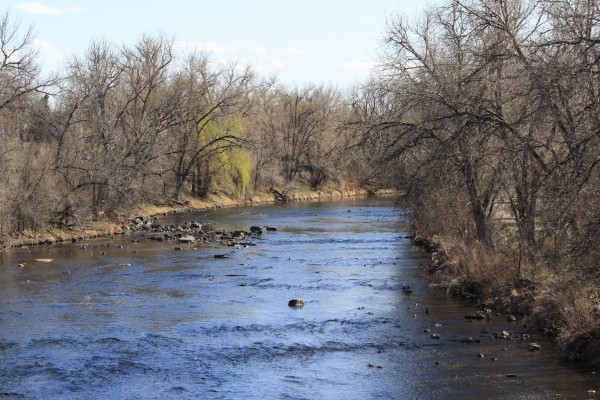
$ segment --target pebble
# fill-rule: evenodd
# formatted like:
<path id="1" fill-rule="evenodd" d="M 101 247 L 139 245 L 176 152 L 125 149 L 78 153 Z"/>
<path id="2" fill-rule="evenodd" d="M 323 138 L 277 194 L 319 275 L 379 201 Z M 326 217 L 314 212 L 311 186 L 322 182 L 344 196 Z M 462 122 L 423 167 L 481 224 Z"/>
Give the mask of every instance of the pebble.
<path id="1" fill-rule="evenodd" d="M 528 347 L 528 350 L 533 352 L 541 350 L 541 346 L 537 343 L 530 343 Z"/>

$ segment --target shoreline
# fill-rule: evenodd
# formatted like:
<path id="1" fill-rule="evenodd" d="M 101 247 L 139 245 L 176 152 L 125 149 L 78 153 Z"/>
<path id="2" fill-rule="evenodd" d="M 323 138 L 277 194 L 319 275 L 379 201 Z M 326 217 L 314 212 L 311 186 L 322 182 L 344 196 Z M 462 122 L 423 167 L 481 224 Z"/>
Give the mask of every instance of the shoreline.
<path id="1" fill-rule="evenodd" d="M 563 360 L 571 362 L 589 363 L 600 366 L 600 336 L 595 328 L 588 332 L 585 328 L 577 335 L 563 337 L 565 331 L 579 331 L 576 321 L 557 323 L 556 308 L 548 307 L 546 294 L 552 291 L 552 285 L 543 281 L 531 282 L 526 280 L 513 282 L 512 285 L 503 285 L 499 282 L 490 284 L 482 281 L 465 281 L 461 272 L 462 260 L 447 250 L 444 243 L 434 243 L 427 238 L 415 237 L 412 243 L 431 255 L 431 261 L 423 272 L 423 277 L 435 288 L 445 291 L 447 295 L 467 301 L 476 301 L 480 313 L 491 310 L 496 313 L 506 314 L 514 320 L 514 315 L 520 316 L 521 326 L 526 332 L 540 334 L 550 337 L 557 346 Z M 560 297 L 554 301 L 571 310 L 577 310 L 577 300 L 571 305 L 572 299 Z M 498 265 L 491 265 L 486 268 L 493 268 Z"/>
<path id="2" fill-rule="evenodd" d="M 25 231 L 17 237 L 9 238 L 5 248 L 0 248 L 0 252 L 9 251 L 14 248 L 26 246 L 47 245 L 66 242 L 83 242 L 87 240 L 111 237 L 117 235 L 124 235 L 132 232 L 132 219 L 140 216 L 148 218 L 153 218 L 170 214 L 203 211 L 214 209 L 242 207 L 275 204 L 280 202 L 273 193 L 265 192 L 259 192 L 248 198 L 240 200 L 218 193 L 212 193 L 204 199 L 192 198 L 186 198 L 181 201 L 171 201 L 160 205 L 145 204 L 115 213 L 116 218 L 110 219 L 105 217 L 94 220 L 87 220 L 81 221 L 76 225 L 65 227 L 60 227 L 48 225 L 36 231 Z M 344 190 L 324 189 L 317 191 L 301 189 L 291 189 L 286 195 L 286 202 L 330 201 L 373 196 L 388 196 L 401 195 L 399 191 L 391 189 L 382 189 L 373 192 L 365 189 L 348 189 Z"/>

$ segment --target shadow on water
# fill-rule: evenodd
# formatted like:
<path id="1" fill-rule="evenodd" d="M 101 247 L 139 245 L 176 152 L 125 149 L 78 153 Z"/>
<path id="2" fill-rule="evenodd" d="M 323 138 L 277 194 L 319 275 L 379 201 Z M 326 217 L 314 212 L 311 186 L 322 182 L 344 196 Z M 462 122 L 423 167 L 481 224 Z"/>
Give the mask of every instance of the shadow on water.
<path id="1" fill-rule="evenodd" d="M 592 366 L 562 364 L 551 342 L 544 338 L 521 339 L 519 326 L 502 316 L 468 323 L 463 316 L 474 311 L 475 305 L 457 301 L 429 288 L 421 275 L 428 258 L 405 238 L 407 231 L 391 200 L 373 199 L 326 203 L 303 203 L 168 216 L 164 222 L 172 225 L 192 220 L 229 229 L 247 229 L 253 225 L 272 225 L 278 229 L 254 240 L 258 246 L 232 249 L 213 245 L 189 246 L 175 252 L 173 242 L 133 241 L 129 238 L 95 243 L 85 249 L 68 245 L 42 247 L 3 254 L 0 259 L 0 398 L 48 399 L 123 398 L 157 399 L 174 398 L 254 399 L 259 398 L 300 399 L 344 398 L 349 399 L 567 399 L 598 398 L 591 390 L 600 390 Z M 305 300 L 302 309 L 289 308 L 287 302 L 295 297 Z M 528 344 L 534 340 L 542 345 L 542 351 L 528 352 Z M 230 259 L 215 259 L 213 255 L 228 252 Z M 503 330 L 510 334 L 506 339 L 497 338 Z M 409 284 L 413 293 L 402 290 Z"/>

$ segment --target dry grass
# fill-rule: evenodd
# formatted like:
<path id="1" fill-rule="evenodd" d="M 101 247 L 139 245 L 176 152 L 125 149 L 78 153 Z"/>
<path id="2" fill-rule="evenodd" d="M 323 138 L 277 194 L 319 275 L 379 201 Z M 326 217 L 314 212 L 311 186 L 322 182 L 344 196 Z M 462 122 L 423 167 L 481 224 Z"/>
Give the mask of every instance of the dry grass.
<path id="1" fill-rule="evenodd" d="M 598 288 L 590 287 L 589 283 L 578 281 L 569 281 L 547 287 L 538 294 L 532 313 L 527 319 L 528 324 L 531 328 L 544 330 L 556 336 L 557 343 L 567 358 L 572 359 L 584 359 L 595 362 L 600 362 L 600 347 L 596 346 L 600 339 L 600 302 Z"/>
<path id="2" fill-rule="evenodd" d="M 433 257 L 439 267 L 436 271 L 436 286 L 443 287 L 451 294 L 469 294 L 477 297 L 489 305 L 493 304 L 499 309 L 526 314 L 525 324 L 528 329 L 542 331 L 555 336 L 556 341 L 566 358 L 574 360 L 584 360 L 600 363 L 600 290 L 591 283 L 575 277 L 566 278 L 562 275 L 533 274 L 530 266 L 522 266 L 522 271 L 528 276 L 536 277 L 535 284 L 520 277 L 515 259 L 511 254 L 492 251 L 477 243 L 466 244 L 461 242 L 444 240 Z M 538 270 L 546 270 L 538 265 Z"/>
<path id="3" fill-rule="evenodd" d="M 499 292 L 509 292 L 515 287 L 516 275 L 512 260 L 503 254 L 489 250 L 479 243 L 466 244 L 461 242 L 451 241 L 444 241 L 440 249 L 443 259 L 443 268 L 438 271 L 439 280 L 438 285 L 446 287 L 449 292 L 456 293 L 466 292 L 483 297 L 493 296 Z"/>

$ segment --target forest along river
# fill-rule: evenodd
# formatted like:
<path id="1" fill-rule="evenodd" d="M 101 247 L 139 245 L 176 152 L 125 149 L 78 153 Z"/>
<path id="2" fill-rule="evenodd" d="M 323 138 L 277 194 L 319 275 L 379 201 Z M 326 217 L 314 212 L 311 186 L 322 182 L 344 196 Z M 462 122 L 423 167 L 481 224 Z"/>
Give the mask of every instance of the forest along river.
<path id="1" fill-rule="evenodd" d="M 263 398 L 296 399 L 567 399 L 598 398 L 599 381 L 591 366 L 562 364 L 550 341 L 537 337 L 517 341 L 518 323 L 508 323 L 505 315 L 469 323 L 463 316 L 476 311 L 476 306 L 432 290 L 422 275 L 429 257 L 407 239 L 407 226 L 389 198 L 337 202 L 288 204 L 275 206 L 223 210 L 166 217 L 166 224 L 194 220 L 229 229 L 248 229 L 252 225 L 274 225 L 278 230 L 253 239 L 257 246 L 236 249 L 214 245 L 189 245 L 176 252 L 174 242 L 131 241 L 132 237 L 92 243 L 82 251 L 79 244 L 21 249 L 0 255 L 0 398 L 33 399 L 163 399 L 167 398 L 256 399 Z M 288 308 L 288 299 L 303 298 L 304 308 Z M 496 332 L 510 332 L 509 339 L 489 339 Z M 533 340 L 541 344 L 542 350 L 530 353 L 528 346 Z M 213 255 L 227 253 L 232 257 L 218 260 Z M 402 289 L 409 284 L 412 293 Z"/>

